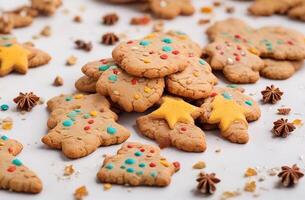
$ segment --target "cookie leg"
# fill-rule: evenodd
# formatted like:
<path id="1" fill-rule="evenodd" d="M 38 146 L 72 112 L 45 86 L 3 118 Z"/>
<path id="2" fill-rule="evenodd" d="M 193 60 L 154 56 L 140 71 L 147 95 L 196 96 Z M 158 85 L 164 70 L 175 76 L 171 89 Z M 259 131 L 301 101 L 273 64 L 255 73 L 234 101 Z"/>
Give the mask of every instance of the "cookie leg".
<path id="1" fill-rule="evenodd" d="M 250 68 L 244 67 L 240 67 L 238 68 L 234 66 L 230 65 L 227 65 L 223 70 L 223 72 L 225 76 L 230 82 L 237 83 L 254 83 L 259 80 L 260 76 L 258 71 L 255 71 Z"/>
<path id="2" fill-rule="evenodd" d="M 221 130 L 221 135 L 225 138 L 234 143 L 244 144 L 248 142 L 249 138 L 248 131 L 248 124 L 244 122 L 236 121 L 237 122 L 233 122 L 226 130 Z"/>

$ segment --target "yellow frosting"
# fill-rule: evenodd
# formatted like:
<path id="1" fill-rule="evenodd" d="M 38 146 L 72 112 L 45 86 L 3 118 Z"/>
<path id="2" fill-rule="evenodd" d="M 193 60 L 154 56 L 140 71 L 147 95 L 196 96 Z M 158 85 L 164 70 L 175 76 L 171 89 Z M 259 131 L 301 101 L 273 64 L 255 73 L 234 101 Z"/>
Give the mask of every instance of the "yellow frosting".
<path id="1" fill-rule="evenodd" d="M 0 69 L 0 76 L 6 75 L 7 74 L 14 70 L 21 73 L 26 73 L 28 69 L 28 56 L 30 53 L 28 50 L 17 44 L 13 44 L 9 46 L 0 46 L 0 62 L 1 60 Z"/>
<path id="2" fill-rule="evenodd" d="M 175 124 L 178 122 L 189 123 L 194 123 L 194 119 L 192 118 L 191 114 L 195 111 L 196 107 L 186 102 L 181 99 L 170 97 L 163 97 L 163 102 L 159 109 L 151 113 L 152 116 L 158 118 L 165 119 L 167 122 L 170 128 L 173 129 Z"/>
<path id="3" fill-rule="evenodd" d="M 232 123 L 236 121 L 241 121 L 247 123 L 245 116 L 246 109 L 241 106 L 232 99 L 226 99 L 221 95 L 217 95 L 213 101 L 212 104 L 212 109 L 213 109 L 208 120 L 208 123 L 213 124 L 215 124 L 219 123 L 219 128 L 223 131 L 227 130 L 231 124 Z"/>

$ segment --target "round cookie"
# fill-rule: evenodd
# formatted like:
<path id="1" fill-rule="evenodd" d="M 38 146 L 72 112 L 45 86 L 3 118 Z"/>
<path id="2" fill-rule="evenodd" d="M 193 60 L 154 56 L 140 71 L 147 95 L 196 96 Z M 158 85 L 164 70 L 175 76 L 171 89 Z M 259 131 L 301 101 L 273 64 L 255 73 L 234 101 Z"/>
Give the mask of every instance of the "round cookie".
<path id="1" fill-rule="evenodd" d="M 119 44 L 112 52 L 112 56 L 118 65 L 128 73 L 132 75 L 140 77 L 155 78 L 159 78 L 184 70 L 188 65 L 187 61 L 189 57 L 196 56 L 197 50 L 190 49 L 190 43 L 194 43 L 184 34 L 179 33 L 173 34 L 156 33 L 152 33 L 141 40 L 133 40 Z"/>
<path id="2" fill-rule="evenodd" d="M 189 65 L 184 71 L 180 72 L 170 75 L 166 78 L 166 83 L 167 91 L 175 95 L 192 99 L 198 99 L 207 97 L 210 93 L 214 85 L 217 84 L 217 79 L 212 73 L 211 68 L 208 63 L 207 63 L 202 59 L 195 57 L 189 59 Z"/>

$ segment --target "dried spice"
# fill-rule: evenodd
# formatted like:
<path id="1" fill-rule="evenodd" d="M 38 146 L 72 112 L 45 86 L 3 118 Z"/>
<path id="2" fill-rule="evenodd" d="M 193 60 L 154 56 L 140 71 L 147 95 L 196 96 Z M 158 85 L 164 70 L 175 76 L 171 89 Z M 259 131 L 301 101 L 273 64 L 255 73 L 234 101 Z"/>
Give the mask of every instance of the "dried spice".
<path id="1" fill-rule="evenodd" d="M 281 167 L 282 170 L 278 175 L 279 178 L 280 176 L 283 186 L 288 187 L 292 186 L 298 183 L 299 179 L 303 177 L 304 175 L 300 170 L 298 166 L 295 163 L 292 167 L 284 166 Z"/>
<path id="2" fill-rule="evenodd" d="M 119 38 L 116 34 L 112 33 L 107 33 L 103 35 L 101 41 L 102 44 L 108 45 L 112 45 L 119 41 Z"/>
<path id="3" fill-rule="evenodd" d="M 73 21 L 77 23 L 81 23 L 82 21 L 82 20 L 81 16 L 77 15 L 73 18 Z"/>
<path id="4" fill-rule="evenodd" d="M 78 188 L 77 188 L 74 193 L 74 196 L 76 200 L 81 200 L 86 196 L 88 195 L 88 190 L 87 192 L 86 186 L 82 186 Z"/>
<path id="5" fill-rule="evenodd" d="M 216 187 L 215 185 L 221 181 L 221 180 L 217 178 L 215 173 L 212 173 L 208 174 L 204 172 L 201 172 L 199 175 L 199 176 L 196 181 L 198 182 L 197 188 L 201 193 L 208 194 L 212 194 L 216 191 Z"/>
<path id="6" fill-rule="evenodd" d="M 92 43 L 90 42 L 86 42 L 82 40 L 77 40 L 75 41 L 76 47 L 77 49 L 81 49 L 89 52 L 90 51 L 92 50 Z"/>
<path id="7" fill-rule="evenodd" d="M 284 119 L 282 118 L 272 123 L 274 124 L 273 130 L 273 134 L 278 137 L 284 137 L 284 138 L 288 136 L 289 134 L 290 136 L 290 132 L 292 132 L 295 128 L 294 124 L 293 123 L 289 123 L 288 120 L 289 119 Z"/>
<path id="8" fill-rule="evenodd" d="M 118 22 L 119 18 L 117 14 L 115 13 L 112 13 L 108 14 L 102 17 L 102 23 L 105 25 L 113 25 Z"/>
<path id="9" fill-rule="evenodd" d="M 232 6 L 227 7 L 225 9 L 226 13 L 231 14 L 235 12 L 235 8 Z"/>
<path id="10" fill-rule="evenodd" d="M 32 108 L 38 104 L 40 97 L 36 96 L 33 92 L 27 93 L 22 93 L 20 92 L 18 97 L 14 98 L 13 102 L 14 101 L 17 105 L 17 109 L 19 110 L 26 111 L 31 111 Z"/>
<path id="11" fill-rule="evenodd" d="M 199 19 L 198 24 L 200 25 L 204 25 L 210 23 L 211 20 L 209 19 Z"/>
<path id="12" fill-rule="evenodd" d="M 263 96 L 263 102 L 266 103 L 270 103 L 274 104 L 280 100 L 281 100 L 281 96 L 283 95 L 283 91 L 282 93 L 279 88 L 274 87 L 274 85 L 270 85 L 272 86 L 267 86 L 266 89 L 261 92 L 261 93 Z"/>
<path id="13" fill-rule="evenodd" d="M 41 30 L 40 35 L 47 37 L 51 36 L 51 27 L 50 26 L 46 26 Z"/>
<path id="14" fill-rule="evenodd" d="M 278 114 L 281 115 L 288 115 L 290 113 L 291 109 L 289 108 L 279 108 L 278 110 Z"/>

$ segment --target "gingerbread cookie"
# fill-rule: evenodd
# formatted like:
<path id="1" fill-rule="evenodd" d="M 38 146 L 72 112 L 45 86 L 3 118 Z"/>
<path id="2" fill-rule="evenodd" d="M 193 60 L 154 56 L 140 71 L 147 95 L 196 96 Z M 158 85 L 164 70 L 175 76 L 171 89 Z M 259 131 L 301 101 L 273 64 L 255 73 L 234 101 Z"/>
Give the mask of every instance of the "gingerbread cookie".
<path id="1" fill-rule="evenodd" d="M 170 75 L 166 78 L 166 83 L 167 91 L 175 95 L 192 99 L 198 99 L 207 97 L 215 84 L 217 84 L 217 79 L 212 73 L 211 68 L 207 62 L 199 58 L 195 57 L 189 59 L 188 63 L 189 63 L 188 67 L 183 71 Z"/>
<path id="2" fill-rule="evenodd" d="M 130 133 L 127 129 L 115 122 L 116 116 L 109 108 L 110 104 L 105 97 L 95 94 L 89 95 L 77 94 L 75 95 L 62 95 L 54 98 L 48 101 L 48 108 L 51 112 L 51 115 L 48 121 L 48 126 L 50 129 L 47 135 L 42 138 L 42 142 L 54 149 L 61 149 L 64 155 L 70 158 L 78 158 L 86 156 L 95 151 L 100 146 L 107 146 L 121 143 L 128 139 Z"/>
<path id="3" fill-rule="evenodd" d="M 78 79 L 75 83 L 75 86 L 78 91 L 88 93 L 95 93 L 96 91 L 96 82 L 98 81 L 90 77 L 86 76 L 82 76 L 82 77 Z"/>
<path id="4" fill-rule="evenodd" d="M 205 53 L 208 57 L 209 62 L 213 70 L 222 70 L 224 75 L 230 82 L 237 83 L 254 83 L 259 80 L 259 71 L 263 68 L 264 64 L 261 58 L 256 55 L 252 53 L 243 45 L 228 41 L 222 40 L 218 40 L 206 46 L 204 50 Z"/>
<path id="5" fill-rule="evenodd" d="M 263 59 L 264 63 L 264 67 L 261 69 L 260 74 L 262 76 L 271 79 L 278 80 L 282 80 L 290 78 L 298 69 L 302 67 L 304 62 L 302 61 L 282 61 L 270 59 Z"/>
<path id="6" fill-rule="evenodd" d="M 192 42 L 186 35 L 179 33 L 174 34 L 170 33 L 165 34 L 163 33 L 152 33 L 147 36 L 141 40 L 133 40 L 126 42 L 120 44 L 113 50 L 112 55 L 117 64 L 128 73 L 132 75 L 140 77 L 155 78 L 160 78 L 177 72 L 182 71 L 187 67 L 189 57 L 195 56 L 200 53 L 199 47 L 195 49 L 189 47 L 199 46 Z"/>
<path id="7" fill-rule="evenodd" d="M 10 37 L 2 36 L 0 36 L 0 77 L 8 74 L 12 72 L 13 71 L 15 71 L 22 74 L 26 74 L 28 70 L 28 68 L 31 68 L 46 64 L 50 61 L 51 57 L 46 53 L 31 46 L 27 44 L 22 45 L 22 44 L 17 43 L 16 40 Z"/>
<path id="8" fill-rule="evenodd" d="M 191 0 L 149 0 L 149 7 L 152 12 L 158 17 L 166 19 L 172 19 L 179 15 L 187 15 L 185 16 L 191 15 L 195 12 L 195 8 L 193 6 L 191 2 Z"/>
<path id="9" fill-rule="evenodd" d="M 12 191 L 16 192 L 33 193 L 39 193 L 42 189 L 42 183 L 35 173 L 26 167 L 22 162 L 22 161 L 15 157 L 21 152 L 23 148 L 22 144 L 15 140 L 11 139 L 4 135 L 3 134 L 0 138 L 0 188 L 3 189 Z"/>
<path id="10" fill-rule="evenodd" d="M 304 38 L 303 34 L 293 30 L 281 27 L 265 27 L 257 29 L 254 29 L 246 24 L 242 21 L 234 18 L 229 19 L 217 22 L 215 24 L 208 28 L 207 33 L 209 37 L 212 41 L 221 40 L 229 41 L 237 44 L 246 46 L 250 52 L 252 52 L 257 55 L 264 58 L 270 58 L 284 60 L 301 60 L 305 58 L 305 45 Z"/>
<path id="11" fill-rule="evenodd" d="M 288 16 L 294 19 L 298 19 L 304 21 L 305 21 L 305 0 L 303 0 L 303 2 L 297 6 L 293 8 L 288 11 Z"/>
<path id="12" fill-rule="evenodd" d="M 44 15 L 48 15 L 46 16 L 53 15 L 58 7 L 61 6 L 62 2 L 61 0 L 31 0 L 31 7 L 39 12 L 39 14 Z"/>
<path id="13" fill-rule="evenodd" d="M 173 146 L 184 151 L 193 152 L 202 152 L 206 150 L 205 133 L 201 129 L 194 124 L 194 120 L 201 115 L 201 109 L 186 102 L 179 98 L 169 97 L 162 97 L 162 103 L 159 109 L 145 116 L 139 117 L 137 120 L 137 126 L 140 132 L 144 135 L 156 141 L 162 149 L 163 147 Z"/>
<path id="14" fill-rule="evenodd" d="M 131 142 L 126 143 L 118 150 L 117 155 L 111 156 L 107 156 L 104 161 L 102 166 L 97 175 L 99 180 L 104 183 L 108 183 L 124 185 L 138 186 L 142 185 L 163 187 L 169 185 L 171 181 L 171 176 L 180 169 L 180 164 L 177 162 L 171 163 L 165 158 L 160 155 L 160 150 L 158 147 L 151 145 L 146 145 L 139 143 Z"/>
<path id="15" fill-rule="evenodd" d="M 209 97 L 205 99 L 203 104 L 200 106 L 203 110 L 203 114 L 199 118 L 202 123 L 206 124 L 217 125 L 221 132 L 221 135 L 228 140 L 234 143 L 247 143 L 249 139 L 248 130 L 248 122 L 254 121 L 259 119 L 260 115 L 260 110 L 258 104 L 253 99 L 246 95 L 242 93 L 237 89 L 233 88 L 222 88 L 216 87 Z"/>

